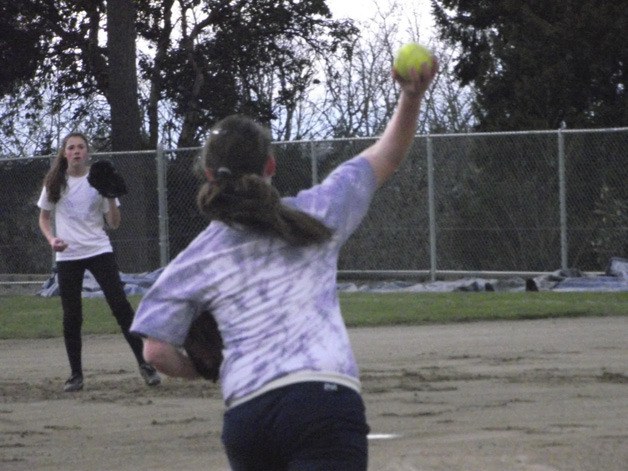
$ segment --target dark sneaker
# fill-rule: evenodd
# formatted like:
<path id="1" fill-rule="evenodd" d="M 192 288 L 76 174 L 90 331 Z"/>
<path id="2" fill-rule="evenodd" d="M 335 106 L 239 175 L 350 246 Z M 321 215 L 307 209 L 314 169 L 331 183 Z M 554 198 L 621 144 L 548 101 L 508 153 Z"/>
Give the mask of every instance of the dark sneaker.
<path id="1" fill-rule="evenodd" d="M 79 391 L 83 389 L 83 378 L 82 374 L 74 374 L 64 383 L 64 392 L 72 392 Z"/>
<path id="2" fill-rule="evenodd" d="M 151 365 L 147 363 L 142 363 L 139 368 L 141 375 L 145 382 L 149 386 L 155 386 L 161 384 L 161 379 L 155 368 Z"/>

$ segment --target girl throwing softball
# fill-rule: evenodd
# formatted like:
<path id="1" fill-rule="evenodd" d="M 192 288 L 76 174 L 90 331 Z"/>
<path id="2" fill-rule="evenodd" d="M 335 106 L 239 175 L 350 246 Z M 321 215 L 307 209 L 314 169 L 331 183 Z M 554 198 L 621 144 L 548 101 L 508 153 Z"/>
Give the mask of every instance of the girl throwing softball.
<path id="1" fill-rule="evenodd" d="M 422 97 L 435 76 L 437 64 L 412 71 L 406 80 L 392 72 L 401 89 L 397 107 L 382 136 L 371 147 L 338 167 L 320 184 L 282 200 L 269 182 L 276 168 L 268 131 L 249 118 L 235 115 L 222 120 L 213 128 L 204 147 L 203 159 L 207 180 L 198 194 L 198 208 L 212 220 L 206 229 L 171 262 L 141 301 L 131 331 L 144 336 L 144 354 L 162 373 L 191 379 L 199 376 L 181 347 L 194 318 L 202 311 L 213 312 L 224 343 L 220 379 L 225 408 L 222 441 L 233 470 L 305 470 L 348 471 L 367 470 L 367 426 L 358 370 L 339 307 L 336 279 L 339 251 L 367 213 L 375 191 L 395 172 L 405 157 L 414 136 Z"/>

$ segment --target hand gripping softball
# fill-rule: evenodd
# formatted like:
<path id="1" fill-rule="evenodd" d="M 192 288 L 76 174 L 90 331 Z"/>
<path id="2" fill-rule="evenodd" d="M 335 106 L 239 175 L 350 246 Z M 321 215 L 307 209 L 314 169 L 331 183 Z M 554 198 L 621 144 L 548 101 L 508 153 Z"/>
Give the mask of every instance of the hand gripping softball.
<path id="1" fill-rule="evenodd" d="M 219 372 L 223 357 L 222 353 L 223 341 L 216 322 L 213 315 L 208 311 L 202 311 L 192 323 L 190 329 L 183 345 L 184 349 L 198 373 L 204 378 L 211 381 L 216 382 L 219 376 Z"/>
<path id="2" fill-rule="evenodd" d="M 115 169 L 112 163 L 106 160 L 100 160 L 95 162 L 91 165 L 87 179 L 91 186 L 93 186 L 104 198 L 115 198 L 127 194 L 127 188 L 123 178 Z"/>

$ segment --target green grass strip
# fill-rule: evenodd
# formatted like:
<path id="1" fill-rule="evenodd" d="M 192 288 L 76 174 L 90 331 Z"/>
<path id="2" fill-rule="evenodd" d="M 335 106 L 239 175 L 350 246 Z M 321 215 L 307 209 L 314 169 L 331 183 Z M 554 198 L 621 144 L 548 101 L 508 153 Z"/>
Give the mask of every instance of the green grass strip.
<path id="1" fill-rule="evenodd" d="M 628 316 L 628 292 L 518 292 L 514 293 L 484 292 L 412 293 L 359 293 L 340 293 L 341 306 L 346 323 L 349 327 L 403 325 L 440 324 L 459 322 L 502 320 L 514 320 L 573 317 Z M 62 336 L 62 317 L 59 297 L 48 298 L 25 296 L 0 296 L 0 339 L 36 338 L 57 337 Z M 119 328 L 103 298 L 84 298 L 83 303 L 84 321 L 83 334 L 109 334 L 119 332 Z M 133 296 L 129 299 L 135 308 L 139 303 L 141 296 Z"/>

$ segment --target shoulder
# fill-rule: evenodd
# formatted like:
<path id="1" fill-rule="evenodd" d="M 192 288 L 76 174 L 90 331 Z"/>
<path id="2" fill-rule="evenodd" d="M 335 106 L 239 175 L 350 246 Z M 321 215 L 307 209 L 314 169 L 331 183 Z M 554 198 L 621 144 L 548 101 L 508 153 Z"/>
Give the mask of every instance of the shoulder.
<path id="1" fill-rule="evenodd" d="M 286 203 L 307 211 L 310 207 L 322 204 L 339 204 L 343 200 L 350 200 L 356 197 L 370 199 L 377 188 L 376 176 L 368 160 L 360 156 L 356 156 L 335 168 L 321 183 L 299 193 L 294 197 L 290 197 L 283 199 Z"/>
<path id="2" fill-rule="evenodd" d="M 361 156 L 357 156 L 340 165 L 327 176 L 321 184 L 321 187 L 327 189 L 327 191 L 346 191 L 355 189 L 359 189 L 374 192 L 377 187 L 376 177 L 373 168 L 368 160 Z"/>
<path id="3" fill-rule="evenodd" d="M 284 199 L 284 203 L 307 213 L 316 218 L 335 231 L 347 236 L 354 230 L 367 212 L 377 187 L 377 182 L 375 174 L 370 164 L 365 158 L 359 156 L 353 158 L 339 166 L 333 171 L 319 184 L 307 190 L 300 191 L 295 197 Z"/>

